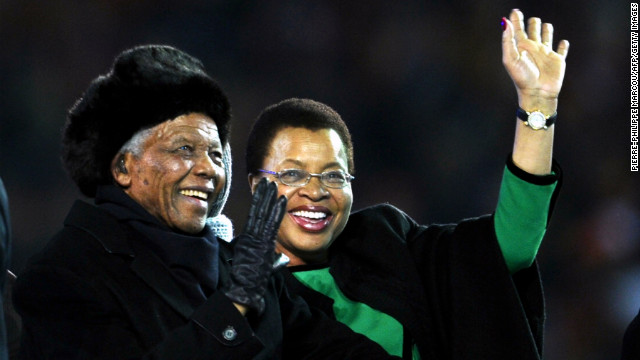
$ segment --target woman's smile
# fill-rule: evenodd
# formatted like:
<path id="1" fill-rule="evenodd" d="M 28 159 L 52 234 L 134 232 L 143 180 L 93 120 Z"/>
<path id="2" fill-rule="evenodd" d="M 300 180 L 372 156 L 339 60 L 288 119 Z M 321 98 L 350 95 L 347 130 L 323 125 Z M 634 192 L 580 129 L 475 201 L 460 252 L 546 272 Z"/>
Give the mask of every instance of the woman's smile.
<path id="1" fill-rule="evenodd" d="M 289 211 L 289 215 L 295 223 L 301 227 L 306 231 L 313 232 L 321 232 L 328 226 L 333 218 L 332 214 L 327 208 L 319 206 L 299 206 Z"/>

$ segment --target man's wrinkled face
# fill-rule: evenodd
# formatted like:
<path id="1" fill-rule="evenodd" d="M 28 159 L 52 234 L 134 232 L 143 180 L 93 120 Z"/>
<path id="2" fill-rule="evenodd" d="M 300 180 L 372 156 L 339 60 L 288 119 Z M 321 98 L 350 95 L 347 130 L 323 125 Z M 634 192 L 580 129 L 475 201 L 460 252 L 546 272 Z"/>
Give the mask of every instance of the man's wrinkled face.
<path id="1" fill-rule="evenodd" d="M 223 149 L 215 122 L 207 116 L 199 113 L 191 113 L 161 123 L 150 130 L 150 135 L 143 140 L 138 154 L 124 153 L 124 165 L 125 171 L 113 170 L 114 177 L 128 195 L 141 205 L 150 213 L 173 230 L 194 235 L 203 230 L 208 215 L 217 196 L 223 188 L 226 180 L 222 159 Z"/>

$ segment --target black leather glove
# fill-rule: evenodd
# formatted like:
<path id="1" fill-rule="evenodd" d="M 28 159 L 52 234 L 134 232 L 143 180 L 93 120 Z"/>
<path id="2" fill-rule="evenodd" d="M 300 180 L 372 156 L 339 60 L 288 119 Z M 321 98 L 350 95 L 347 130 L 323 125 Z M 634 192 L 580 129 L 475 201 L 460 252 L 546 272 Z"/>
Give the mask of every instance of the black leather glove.
<path id="1" fill-rule="evenodd" d="M 230 275 L 231 279 L 229 288 L 224 294 L 233 302 L 244 305 L 260 314 L 264 311 L 264 295 L 269 278 L 273 271 L 276 259 L 275 248 L 275 240 L 281 222 L 286 210 L 286 197 L 277 198 L 277 187 L 275 183 L 266 181 L 266 178 L 262 178 L 254 192 L 244 232 L 235 238 L 234 257 Z"/>

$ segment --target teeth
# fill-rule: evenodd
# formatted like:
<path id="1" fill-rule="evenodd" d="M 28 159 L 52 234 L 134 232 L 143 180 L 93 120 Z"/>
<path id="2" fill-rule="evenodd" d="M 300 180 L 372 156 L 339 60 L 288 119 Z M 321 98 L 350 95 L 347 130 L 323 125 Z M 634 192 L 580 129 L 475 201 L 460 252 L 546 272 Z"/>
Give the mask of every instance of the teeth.
<path id="1" fill-rule="evenodd" d="M 304 217 L 314 219 L 322 219 L 328 217 L 326 216 L 328 215 L 323 212 L 300 211 L 299 211 L 292 212 L 293 216 L 297 216 Z"/>
<path id="2" fill-rule="evenodd" d="M 182 195 L 199 198 L 199 199 L 206 200 L 208 199 L 208 194 L 204 192 L 195 190 L 181 190 L 180 192 Z"/>

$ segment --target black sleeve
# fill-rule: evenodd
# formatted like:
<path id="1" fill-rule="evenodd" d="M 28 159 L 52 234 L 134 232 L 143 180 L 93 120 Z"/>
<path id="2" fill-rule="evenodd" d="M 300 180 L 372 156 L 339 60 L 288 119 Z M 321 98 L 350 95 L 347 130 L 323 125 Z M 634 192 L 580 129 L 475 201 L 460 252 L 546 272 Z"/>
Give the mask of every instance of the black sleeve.
<path id="1" fill-rule="evenodd" d="M 286 287 L 282 285 L 280 295 L 280 305 L 283 321 L 285 347 L 283 351 L 283 358 L 290 359 L 400 359 L 388 354 L 381 346 L 362 335 L 354 332 L 345 325 L 335 320 L 331 319 L 319 310 L 308 306 L 301 297 L 290 294 Z M 277 276 L 282 276 L 282 272 L 278 272 Z M 282 284 L 284 284 L 284 280 L 278 279 Z"/>
<path id="2" fill-rule="evenodd" d="M 9 200 L 2 179 L 0 179 L 0 272 L 3 276 L 0 276 L 0 291 L 4 294 L 5 282 L 5 278 L 4 274 L 8 269 L 11 256 L 11 230 L 9 210 Z"/>
<path id="3" fill-rule="evenodd" d="M 4 310 L 6 301 L 3 297 L 5 296 L 6 277 L 6 273 L 8 269 L 11 256 L 11 232 L 9 210 L 8 197 L 2 180 L 0 178 L 0 360 L 4 360 L 8 358 L 7 347 L 7 336 L 5 324 L 5 315 Z"/>
<path id="4" fill-rule="evenodd" d="M 34 266 L 19 276 L 14 289 L 14 299 L 17 310 L 21 314 L 24 326 L 22 349 L 26 359 L 207 359 L 211 358 L 250 359 L 262 349 L 262 344 L 253 334 L 246 320 L 221 293 L 217 293 L 200 306 L 182 326 L 163 330 L 162 338 L 156 343 L 148 343 L 139 336 L 140 329 L 134 329 L 121 309 L 111 301 L 104 301 L 105 297 L 95 286 L 65 269 L 43 266 Z M 222 332 L 231 325 L 235 332 L 225 340 Z M 150 302 L 149 311 L 152 315 L 155 310 Z"/>
<path id="5" fill-rule="evenodd" d="M 622 345 L 622 353 L 621 360 L 633 360 L 640 359 L 640 313 L 636 315 L 636 316 L 628 326 L 624 334 Z"/>
<path id="6" fill-rule="evenodd" d="M 464 358 L 464 354 L 479 353 L 485 354 L 490 358 L 502 358 L 516 355 L 520 359 L 537 359 L 542 355 L 543 327 L 545 313 L 542 289 L 537 263 L 511 276 L 503 259 L 495 234 L 492 216 L 486 216 L 464 220 L 457 224 L 424 226 L 414 225 L 408 243 L 426 290 L 432 316 L 443 330 L 442 337 L 453 353 L 453 358 Z"/>

